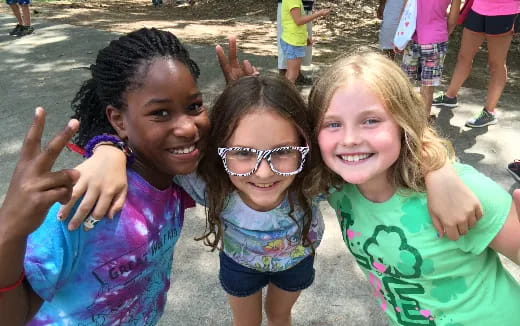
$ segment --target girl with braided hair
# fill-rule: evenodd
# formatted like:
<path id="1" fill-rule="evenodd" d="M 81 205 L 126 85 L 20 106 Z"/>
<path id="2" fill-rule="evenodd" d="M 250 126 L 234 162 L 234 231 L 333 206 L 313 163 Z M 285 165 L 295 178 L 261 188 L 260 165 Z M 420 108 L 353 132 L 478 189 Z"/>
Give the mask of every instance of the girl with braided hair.
<path id="1" fill-rule="evenodd" d="M 48 207 L 56 200 L 67 202 L 73 184 L 78 178 L 77 172 L 49 173 L 52 162 L 64 143 L 62 134 L 38 158 L 29 160 L 23 155 L 13 179 L 13 184 L 0 211 L 0 325 L 7 325 L 155 325 L 163 313 L 170 277 L 174 248 L 183 224 L 185 192 L 171 182 L 174 176 L 193 172 L 196 168 L 209 126 L 208 116 L 196 83 L 200 70 L 179 40 L 170 32 L 143 28 L 114 40 L 99 52 L 95 64 L 91 66 L 92 77 L 84 82 L 72 103 L 74 116 L 81 123 L 74 143 L 84 147 L 92 136 L 106 134 L 118 135 L 134 152 L 134 163 L 127 168 L 128 193 L 121 212 L 111 220 L 105 219 L 100 232 L 86 232 L 82 229 L 71 232 L 57 219 L 59 204 L 54 204 L 45 217 Z M 43 126 L 43 112 L 38 108 L 33 126 L 23 150 L 39 148 L 35 144 Z M 72 134 L 78 125 L 70 122 L 65 134 Z M 233 70 L 229 65 L 225 67 L 228 78 Z M 58 179 L 68 181 L 59 186 Z"/>

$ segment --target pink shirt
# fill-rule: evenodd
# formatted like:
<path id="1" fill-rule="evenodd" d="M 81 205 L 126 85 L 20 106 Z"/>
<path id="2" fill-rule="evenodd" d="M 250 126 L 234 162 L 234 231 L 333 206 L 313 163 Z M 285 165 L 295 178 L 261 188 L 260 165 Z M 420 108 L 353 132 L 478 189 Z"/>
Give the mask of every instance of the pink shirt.
<path id="1" fill-rule="evenodd" d="M 475 0 L 472 6 L 472 10 L 479 14 L 489 16 L 510 15 L 520 13 L 520 0 Z"/>
<path id="2" fill-rule="evenodd" d="M 447 14 L 447 9 L 451 2 L 451 0 L 417 0 L 417 23 L 416 32 L 413 37 L 413 40 L 420 44 L 431 44 L 444 42 L 448 41 Z"/>

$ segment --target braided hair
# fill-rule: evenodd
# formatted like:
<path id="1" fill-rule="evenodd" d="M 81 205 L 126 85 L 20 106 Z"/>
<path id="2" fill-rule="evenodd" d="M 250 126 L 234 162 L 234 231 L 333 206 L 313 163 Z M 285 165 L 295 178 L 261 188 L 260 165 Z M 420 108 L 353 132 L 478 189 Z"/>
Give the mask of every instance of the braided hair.
<path id="1" fill-rule="evenodd" d="M 106 116 L 106 107 L 110 105 L 121 110 L 125 109 L 126 105 L 123 96 L 126 91 L 133 90 L 140 88 L 150 65 L 156 58 L 170 58 L 182 63 L 188 68 L 195 80 L 199 77 L 200 71 L 196 63 L 190 58 L 187 50 L 181 43 L 176 36 L 169 32 L 156 29 L 142 28 L 110 42 L 108 46 L 99 51 L 95 64 L 91 65 L 90 69 L 92 77 L 84 82 L 71 103 L 74 113 L 72 117 L 80 121 L 80 127 L 72 142 L 83 148 L 93 136 L 105 133 L 116 133 Z"/>

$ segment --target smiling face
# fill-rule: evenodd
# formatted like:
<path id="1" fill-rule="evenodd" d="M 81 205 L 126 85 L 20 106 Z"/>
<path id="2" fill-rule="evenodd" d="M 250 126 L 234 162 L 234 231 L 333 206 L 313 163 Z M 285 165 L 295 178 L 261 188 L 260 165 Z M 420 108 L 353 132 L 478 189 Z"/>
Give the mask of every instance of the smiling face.
<path id="1" fill-rule="evenodd" d="M 355 80 L 347 87 L 341 87 L 337 89 L 332 97 L 327 111 L 324 116 L 318 138 L 321 154 L 326 165 L 346 182 L 358 185 L 361 192 L 369 199 L 375 201 L 383 201 L 387 199 L 395 192 L 395 188 L 389 180 L 389 169 L 395 163 L 399 156 L 401 148 L 401 130 L 381 101 L 375 93 L 361 81 Z"/>
<path id="2" fill-rule="evenodd" d="M 265 150 L 285 146 L 301 146 L 299 134 L 293 123 L 271 110 L 263 108 L 253 109 L 253 110 L 245 115 L 238 121 L 235 129 L 225 145 L 227 147 L 247 147 L 261 150 Z M 250 207 L 259 211 L 267 211 L 273 209 L 279 205 L 286 195 L 288 188 L 294 180 L 296 176 L 280 176 L 272 171 L 267 161 L 264 158 L 261 162 L 256 172 L 249 176 L 229 176 L 231 182 L 237 190 L 242 200 Z"/>
<path id="3" fill-rule="evenodd" d="M 140 175 L 157 188 L 162 189 L 170 185 L 172 177 L 178 174 L 187 174 L 193 172 L 196 168 L 201 151 L 204 147 L 204 140 L 209 128 L 209 122 L 206 110 L 202 103 L 202 96 L 191 73 L 185 65 L 172 59 L 160 58 L 152 62 L 147 68 L 146 74 L 139 83 L 139 87 L 127 91 L 124 96 L 126 108 L 120 111 L 112 107 L 107 108 L 107 114 L 112 124 L 121 138 L 126 138 L 130 146 L 136 154 L 136 160 L 132 166 Z"/>

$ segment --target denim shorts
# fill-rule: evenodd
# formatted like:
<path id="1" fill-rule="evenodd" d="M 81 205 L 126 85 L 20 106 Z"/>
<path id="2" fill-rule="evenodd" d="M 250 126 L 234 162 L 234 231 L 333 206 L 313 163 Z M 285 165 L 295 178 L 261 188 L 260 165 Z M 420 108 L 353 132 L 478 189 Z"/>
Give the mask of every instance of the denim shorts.
<path id="1" fill-rule="evenodd" d="M 306 46 L 294 46 L 287 43 L 282 39 L 280 37 L 280 42 L 283 53 L 286 59 L 287 60 L 291 60 L 305 57 L 305 54 Z"/>
<path id="2" fill-rule="evenodd" d="M 419 80 L 422 86 L 440 86 L 441 84 L 444 62 L 447 51 L 447 42 L 431 44 L 421 45 L 414 41 L 408 43 L 403 55 L 401 67 L 411 80 Z"/>
<path id="3" fill-rule="evenodd" d="M 520 22 L 520 14 L 505 15 L 497 16 L 488 16 L 482 15 L 470 10 L 464 22 L 464 27 L 474 32 L 479 33 L 483 33 L 487 35 L 501 35 L 513 32 L 519 32 Z"/>
<path id="4" fill-rule="evenodd" d="M 29 0 L 6 0 L 6 4 L 9 5 L 16 4 L 23 5 L 27 5 L 31 4 L 31 1 Z"/>
<path id="5" fill-rule="evenodd" d="M 277 272 L 262 272 L 242 266 L 230 258 L 224 253 L 220 252 L 220 269 L 219 276 L 222 287 L 228 294 L 238 297 L 246 297 L 254 294 L 270 283 L 272 283 L 280 289 L 290 292 L 296 292 L 307 288 L 313 283 L 315 275 L 314 265 L 314 255 L 310 255 L 294 266 L 286 270 Z"/>

